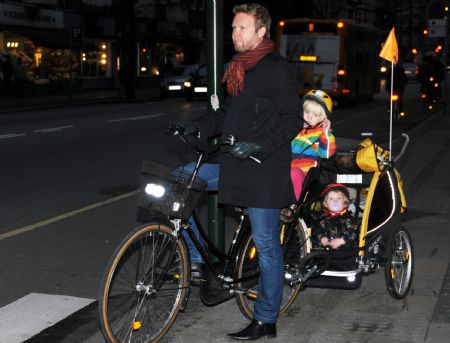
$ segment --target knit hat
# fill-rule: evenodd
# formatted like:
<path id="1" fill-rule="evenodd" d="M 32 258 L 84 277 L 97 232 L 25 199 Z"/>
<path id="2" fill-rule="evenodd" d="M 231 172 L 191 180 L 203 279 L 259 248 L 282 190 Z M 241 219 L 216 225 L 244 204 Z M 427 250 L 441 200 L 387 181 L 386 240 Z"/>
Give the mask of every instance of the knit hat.
<path id="1" fill-rule="evenodd" d="M 350 199 L 349 191 L 345 185 L 337 183 L 332 183 L 334 184 L 329 184 L 329 185 L 325 187 L 320 196 L 323 198 L 325 198 L 327 194 L 331 191 L 339 191 L 343 193 L 346 197 L 348 199 Z"/>

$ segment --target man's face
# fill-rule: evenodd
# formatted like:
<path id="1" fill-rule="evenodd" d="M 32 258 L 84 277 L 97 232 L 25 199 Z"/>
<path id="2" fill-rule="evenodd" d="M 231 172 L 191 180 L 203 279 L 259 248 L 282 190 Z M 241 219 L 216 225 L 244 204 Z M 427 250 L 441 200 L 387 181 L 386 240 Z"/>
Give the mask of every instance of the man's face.
<path id="1" fill-rule="evenodd" d="M 232 38 L 234 45 L 235 50 L 238 52 L 244 52 L 256 48 L 261 42 L 265 34 L 266 30 L 263 26 L 257 32 L 255 24 L 255 18 L 251 15 L 244 13 L 237 13 L 233 19 L 232 28 Z"/>

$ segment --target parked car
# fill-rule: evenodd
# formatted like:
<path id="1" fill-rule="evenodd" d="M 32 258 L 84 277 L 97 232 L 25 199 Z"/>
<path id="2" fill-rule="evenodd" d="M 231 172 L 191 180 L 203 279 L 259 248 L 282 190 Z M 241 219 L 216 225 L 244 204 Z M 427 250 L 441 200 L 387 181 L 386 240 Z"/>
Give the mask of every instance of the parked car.
<path id="1" fill-rule="evenodd" d="M 404 69 L 406 76 L 408 80 L 415 80 L 417 79 L 418 67 L 416 63 L 414 62 L 406 62 L 402 64 L 402 65 Z"/>
<path id="2" fill-rule="evenodd" d="M 206 64 L 199 67 L 196 72 L 191 75 L 191 77 L 184 82 L 184 95 L 187 100 L 192 100 L 195 98 L 205 98 L 207 94 L 207 66 Z"/>
<path id="3" fill-rule="evenodd" d="M 200 66 L 196 71 L 189 79 L 184 82 L 184 93 L 186 100 L 192 100 L 195 98 L 206 98 L 207 94 L 207 85 L 208 81 L 207 70 L 207 64 Z M 224 71 L 228 67 L 228 63 L 224 67 Z"/>
<path id="4" fill-rule="evenodd" d="M 160 96 L 166 97 L 171 95 L 175 95 L 182 96 L 184 88 L 184 82 L 189 79 L 195 72 L 198 68 L 198 65 L 194 64 L 195 65 L 180 65 L 175 67 L 171 69 L 167 75 L 163 77 L 160 83 Z"/>

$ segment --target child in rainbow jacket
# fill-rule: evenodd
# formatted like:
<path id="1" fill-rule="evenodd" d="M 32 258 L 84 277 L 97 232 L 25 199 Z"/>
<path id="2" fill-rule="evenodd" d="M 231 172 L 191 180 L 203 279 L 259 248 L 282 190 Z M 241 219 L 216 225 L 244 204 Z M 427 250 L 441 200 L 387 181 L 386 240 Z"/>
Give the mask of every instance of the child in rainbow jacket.
<path id="1" fill-rule="evenodd" d="M 336 151 L 335 137 L 331 132 L 331 123 L 328 118 L 332 111 L 332 99 L 328 94 L 321 90 L 311 90 L 302 98 L 304 125 L 295 138 L 291 142 L 292 151 L 291 170 L 291 178 L 296 198 L 298 200 L 302 191 L 303 182 L 309 170 L 317 165 L 318 161 L 322 158 L 327 159 L 334 155 Z"/>

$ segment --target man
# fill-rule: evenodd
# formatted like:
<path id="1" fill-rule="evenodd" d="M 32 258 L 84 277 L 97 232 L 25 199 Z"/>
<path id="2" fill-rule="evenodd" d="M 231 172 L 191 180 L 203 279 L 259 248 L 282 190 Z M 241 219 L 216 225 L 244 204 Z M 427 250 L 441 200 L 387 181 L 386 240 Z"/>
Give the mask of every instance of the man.
<path id="1" fill-rule="evenodd" d="M 292 72 L 287 62 L 273 51 L 274 43 L 269 39 L 271 19 L 266 8 L 258 4 L 246 4 L 233 7 L 232 38 L 236 52 L 223 78 L 229 95 L 223 107 L 189 124 L 185 124 L 185 133 L 200 134 L 203 139 L 221 132 L 223 140 L 231 134 L 239 138 L 229 153 L 222 155 L 220 163 L 219 192 L 219 202 L 247 207 L 252 228 L 253 238 L 259 253 L 259 263 L 260 273 L 257 298 L 252 321 L 245 329 L 237 333 L 229 334 L 232 338 L 240 340 L 254 340 L 264 336 L 275 337 L 277 320 L 282 297 L 283 279 L 283 255 L 280 243 L 279 228 L 280 209 L 294 202 L 295 198 L 290 177 L 290 142 L 302 125 L 300 102 Z M 213 174 L 209 169 L 207 178 L 215 179 Z M 250 156 L 260 159 L 261 163 L 255 162 Z"/>

